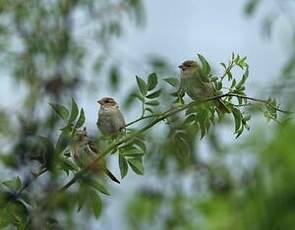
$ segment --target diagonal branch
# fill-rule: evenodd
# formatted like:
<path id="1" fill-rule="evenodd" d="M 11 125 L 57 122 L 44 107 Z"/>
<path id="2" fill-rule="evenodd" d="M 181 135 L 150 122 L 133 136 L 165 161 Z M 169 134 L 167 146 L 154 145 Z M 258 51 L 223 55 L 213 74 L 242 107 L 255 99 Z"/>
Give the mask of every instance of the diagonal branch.
<path id="1" fill-rule="evenodd" d="M 150 115 L 139 118 L 134 121 L 127 124 L 126 126 L 129 126 L 135 123 L 143 120 L 148 118 L 157 117 L 152 122 L 148 124 L 144 127 L 136 132 L 133 133 L 120 139 L 111 145 L 103 152 L 93 161 L 84 168 L 74 175 L 74 177 L 61 188 L 59 190 L 60 193 L 66 190 L 80 178 L 90 169 L 96 165 L 100 160 L 111 152 L 120 145 L 130 140 L 139 134 L 140 134 L 149 129 L 158 123 L 173 115 L 186 109 L 193 105 L 197 105 L 218 99 L 231 96 L 232 97 L 242 98 L 250 100 L 267 104 L 271 106 L 276 110 L 280 112 L 287 113 L 291 113 L 289 112 L 275 107 L 266 100 L 260 99 L 232 93 L 226 93 L 224 94 L 208 98 L 204 100 L 200 101 L 194 101 L 187 104 L 178 106 L 170 109 L 160 114 L 156 115 Z"/>

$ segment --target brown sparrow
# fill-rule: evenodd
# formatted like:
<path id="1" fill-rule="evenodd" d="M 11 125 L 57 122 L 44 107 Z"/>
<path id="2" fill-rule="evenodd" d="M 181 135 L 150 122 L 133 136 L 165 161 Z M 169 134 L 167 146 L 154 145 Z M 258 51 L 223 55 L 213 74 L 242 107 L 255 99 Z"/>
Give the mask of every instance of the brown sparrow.
<path id="1" fill-rule="evenodd" d="M 124 118 L 120 110 L 118 105 L 114 99 L 109 97 L 105 97 L 98 101 L 97 101 L 100 105 L 100 109 L 98 115 L 97 126 L 103 135 L 107 135 L 114 136 L 120 134 L 120 133 L 125 126 L 125 123 Z"/>
<path id="2" fill-rule="evenodd" d="M 80 130 L 76 131 L 73 141 L 70 148 L 71 154 L 74 160 L 78 166 L 82 169 L 86 167 L 98 157 L 100 153 L 97 149 L 95 142 L 87 136 L 87 133 L 85 128 L 84 130 Z M 100 175 L 105 174 L 112 180 L 117 183 L 121 182 L 107 169 L 106 164 L 106 160 L 102 158 L 94 165 L 93 166 L 90 170 L 96 174 Z"/>
<path id="3" fill-rule="evenodd" d="M 196 61 L 188 60 L 184 62 L 179 66 L 177 67 L 181 69 L 180 79 L 181 77 L 181 85 L 182 89 L 186 92 L 191 99 L 196 100 L 204 100 L 208 98 L 213 97 L 217 95 L 217 90 L 214 88 L 213 83 L 209 82 L 204 82 L 201 77 L 201 70 L 199 65 Z M 230 112 L 229 110 L 221 99 L 215 99 L 214 103 L 218 110 L 223 113 L 227 113 Z"/>

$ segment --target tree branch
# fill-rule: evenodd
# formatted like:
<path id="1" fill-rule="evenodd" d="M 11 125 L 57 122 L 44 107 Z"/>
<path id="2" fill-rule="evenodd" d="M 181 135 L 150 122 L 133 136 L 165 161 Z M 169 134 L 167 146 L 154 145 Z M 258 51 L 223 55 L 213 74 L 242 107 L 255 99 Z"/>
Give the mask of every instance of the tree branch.
<path id="1" fill-rule="evenodd" d="M 193 105 L 197 105 L 201 104 L 221 98 L 228 97 L 233 97 L 242 98 L 250 100 L 267 104 L 271 106 L 275 109 L 280 112 L 286 113 L 290 113 L 290 112 L 277 108 L 270 104 L 267 100 L 259 99 L 242 95 L 231 93 L 225 93 L 225 94 L 214 96 L 201 101 L 193 101 L 188 104 L 181 105 L 170 109 L 156 116 L 152 115 L 145 116 L 127 124 L 126 126 L 129 126 L 144 119 L 153 117 L 157 117 L 157 118 L 138 131 L 124 137 L 120 139 L 111 145 L 95 159 L 83 169 L 74 175 L 74 177 L 61 188 L 57 191 L 61 192 L 65 191 L 90 169 L 96 165 L 100 160 L 111 152 L 117 147 L 122 144 L 130 140 L 134 137 L 140 134 L 149 129 L 158 123 L 173 115 L 186 109 Z"/>

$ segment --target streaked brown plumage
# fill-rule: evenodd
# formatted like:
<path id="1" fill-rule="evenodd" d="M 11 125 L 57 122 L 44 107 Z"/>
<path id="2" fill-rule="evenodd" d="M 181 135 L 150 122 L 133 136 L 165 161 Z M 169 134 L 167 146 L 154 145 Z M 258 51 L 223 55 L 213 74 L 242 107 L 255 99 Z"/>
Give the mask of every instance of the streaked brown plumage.
<path id="1" fill-rule="evenodd" d="M 114 99 L 109 97 L 105 97 L 98 101 L 100 105 L 100 109 L 98 115 L 97 126 L 103 135 L 105 135 L 114 136 L 119 134 L 125 126 L 125 121 L 123 116 L 120 110 L 118 105 Z"/>
<path id="2" fill-rule="evenodd" d="M 98 157 L 100 153 L 99 152 L 94 141 L 90 138 L 87 135 L 87 133 L 85 129 L 83 130 L 77 130 L 73 139 L 73 143 L 70 146 L 71 155 L 78 166 L 82 169 L 86 167 Z M 90 170 L 93 172 L 98 175 L 106 174 L 110 179 L 117 183 L 121 183 L 120 182 L 107 168 L 106 164 L 106 160 L 102 157 Z"/>
<path id="3" fill-rule="evenodd" d="M 188 60 L 184 62 L 179 66 L 178 66 L 181 70 L 181 75 L 180 73 L 181 81 L 181 86 L 182 88 L 187 94 L 190 97 L 194 100 L 203 100 L 217 95 L 217 92 L 211 82 L 204 82 L 201 77 L 201 70 L 199 65 L 196 61 Z M 215 99 L 214 103 L 219 111 L 223 113 L 227 113 L 230 111 L 229 110 L 221 99 Z"/>

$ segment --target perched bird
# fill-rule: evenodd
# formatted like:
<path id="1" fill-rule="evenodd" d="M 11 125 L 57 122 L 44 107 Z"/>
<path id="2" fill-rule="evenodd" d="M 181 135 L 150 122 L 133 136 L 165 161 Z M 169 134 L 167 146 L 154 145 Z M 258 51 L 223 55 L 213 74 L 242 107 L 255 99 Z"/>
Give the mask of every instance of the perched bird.
<path id="1" fill-rule="evenodd" d="M 119 134 L 124 129 L 125 125 L 125 121 L 123 116 L 120 110 L 118 105 L 114 99 L 109 97 L 105 97 L 98 101 L 97 101 L 100 105 L 100 109 L 98 115 L 97 126 L 103 135 L 115 136 Z"/>
<path id="2" fill-rule="evenodd" d="M 191 99 L 196 100 L 203 100 L 212 97 L 217 96 L 217 91 L 214 87 L 213 83 L 202 80 L 201 73 L 201 69 L 199 65 L 196 61 L 188 60 L 187 60 L 177 67 L 181 69 L 180 79 L 181 77 L 181 87 L 188 95 Z M 221 99 L 219 98 L 214 101 L 214 103 L 218 110 L 219 111 L 223 113 L 227 113 L 230 112 L 229 110 Z"/>
<path id="3" fill-rule="evenodd" d="M 97 149 L 95 142 L 87 136 L 87 133 L 85 128 L 84 130 L 80 130 L 76 131 L 75 135 L 74 135 L 72 143 L 70 146 L 70 151 L 74 161 L 75 161 L 78 166 L 82 169 L 86 167 L 98 157 L 100 153 Z M 103 157 L 94 165 L 89 169 L 93 172 L 99 175 L 105 174 L 112 180 L 117 183 L 121 182 L 107 169 L 106 165 L 106 161 Z"/>

